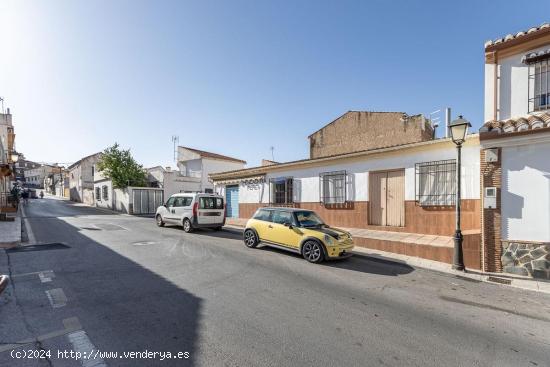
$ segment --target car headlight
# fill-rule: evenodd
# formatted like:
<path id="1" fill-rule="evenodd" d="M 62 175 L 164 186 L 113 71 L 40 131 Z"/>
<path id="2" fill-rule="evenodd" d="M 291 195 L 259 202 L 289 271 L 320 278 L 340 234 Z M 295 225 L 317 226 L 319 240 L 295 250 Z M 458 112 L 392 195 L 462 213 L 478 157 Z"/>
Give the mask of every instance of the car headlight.
<path id="1" fill-rule="evenodd" d="M 334 244 L 334 240 L 330 235 L 326 234 L 325 234 L 324 238 L 324 242 L 328 245 L 332 245 Z"/>

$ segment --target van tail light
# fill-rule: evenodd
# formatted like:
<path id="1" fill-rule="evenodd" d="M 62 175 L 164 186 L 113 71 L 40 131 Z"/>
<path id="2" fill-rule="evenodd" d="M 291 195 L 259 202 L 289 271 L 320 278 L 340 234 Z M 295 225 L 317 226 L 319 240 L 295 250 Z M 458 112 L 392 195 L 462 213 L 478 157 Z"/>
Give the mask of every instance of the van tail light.
<path id="1" fill-rule="evenodd" d="M 197 217 L 198 209 L 198 202 L 195 202 L 193 206 L 193 216 L 196 217 Z"/>

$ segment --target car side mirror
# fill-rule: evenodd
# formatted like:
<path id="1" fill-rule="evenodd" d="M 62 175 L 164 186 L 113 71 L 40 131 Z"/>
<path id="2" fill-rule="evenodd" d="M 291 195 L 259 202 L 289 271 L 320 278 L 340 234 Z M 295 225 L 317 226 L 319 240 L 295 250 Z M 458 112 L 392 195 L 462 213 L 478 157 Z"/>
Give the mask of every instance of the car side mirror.
<path id="1" fill-rule="evenodd" d="M 293 227 L 291 223 L 285 222 L 284 225 L 285 226 L 289 228 L 290 229 L 294 228 Z"/>

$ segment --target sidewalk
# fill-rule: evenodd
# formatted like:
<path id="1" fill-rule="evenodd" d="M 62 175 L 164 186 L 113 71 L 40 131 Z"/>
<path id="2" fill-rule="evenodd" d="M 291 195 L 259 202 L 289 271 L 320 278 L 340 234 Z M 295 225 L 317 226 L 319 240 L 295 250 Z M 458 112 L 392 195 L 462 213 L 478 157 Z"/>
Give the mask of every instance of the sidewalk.
<path id="1" fill-rule="evenodd" d="M 550 294 L 550 282 L 541 281 L 528 277 L 518 276 L 502 273 L 488 273 L 475 270 L 457 271 L 452 269 L 451 264 L 432 260 L 369 248 L 365 246 L 356 245 L 353 252 L 359 255 L 391 261 L 411 266 L 450 274 L 475 280 L 541 292 Z M 410 243 L 440 247 L 453 247 L 452 238 L 453 237 L 392 232 L 353 228 L 344 228 L 349 231 L 357 242 L 364 242 L 363 240 L 370 239 L 383 240 L 406 243 Z M 227 218 L 226 224 L 225 228 L 240 230 L 245 226 L 247 220 L 239 218 Z"/>
<path id="2" fill-rule="evenodd" d="M 0 221 L 0 248 L 7 248 L 19 245 L 21 241 L 21 220 L 20 211 L 18 211 L 15 216 L 13 221 Z"/>

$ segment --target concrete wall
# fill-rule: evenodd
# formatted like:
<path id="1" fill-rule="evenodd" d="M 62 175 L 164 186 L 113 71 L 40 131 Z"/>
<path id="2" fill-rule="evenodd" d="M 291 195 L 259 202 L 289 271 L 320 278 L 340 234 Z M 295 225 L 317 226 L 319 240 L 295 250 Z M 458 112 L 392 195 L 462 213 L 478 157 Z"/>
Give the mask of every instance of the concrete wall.
<path id="1" fill-rule="evenodd" d="M 245 165 L 244 163 L 228 161 L 211 159 L 207 159 L 203 158 L 202 162 L 203 170 L 203 174 L 201 178 L 202 190 L 208 188 L 213 189 L 214 187 L 213 183 L 209 180 L 209 174 L 229 171 L 243 169 Z"/>
<path id="2" fill-rule="evenodd" d="M 433 135 L 433 130 L 423 117 L 419 115 L 406 118 L 402 112 L 368 112 L 350 111 L 310 136 L 310 158 L 315 158 L 366 150 L 422 141 L 431 140 Z"/>
<path id="3" fill-rule="evenodd" d="M 504 147 L 502 151 L 502 239 L 512 241 L 531 241 L 550 242 L 550 146 L 546 143 L 532 143 L 527 145 Z"/>
<path id="4" fill-rule="evenodd" d="M 493 120 L 494 110 L 494 70 L 497 69 L 497 120 L 504 120 L 528 114 L 529 83 L 528 80 L 528 66 L 520 61 L 525 54 L 548 49 L 550 44 L 544 46 L 503 58 L 498 60 L 498 64 L 485 64 L 485 121 Z M 530 86 L 532 92 L 534 87 L 532 81 Z M 533 97 L 533 92 L 530 96 Z"/>

